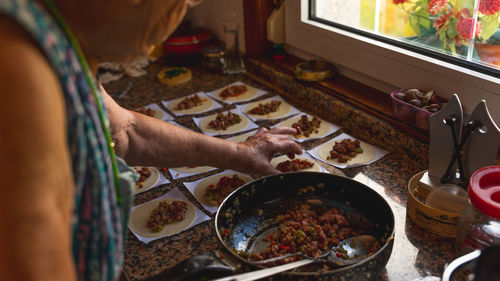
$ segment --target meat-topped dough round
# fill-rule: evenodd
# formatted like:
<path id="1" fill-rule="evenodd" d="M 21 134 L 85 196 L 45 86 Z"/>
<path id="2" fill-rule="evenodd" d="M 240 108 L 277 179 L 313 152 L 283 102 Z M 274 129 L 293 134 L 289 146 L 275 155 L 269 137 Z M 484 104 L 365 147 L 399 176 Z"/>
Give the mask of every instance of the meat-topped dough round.
<path id="1" fill-rule="evenodd" d="M 319 127 L 316 132 L 312 132 L 308 137 L 302 135 L 294 136 L 298 139 L 302 139 L 307 140 L 307 139 L 320 138 L 326 136 L 330 131 L 331 125 L 327 122 L 323 120 L 318 118 L 321 122 Z M 292 127 L 292 125 L 300 120 L 301 116 L 297 116 L 299 117 L 294 117 L 287 120 L 283 122 L 278 126 L 280 127 Z"/>
<path id="2" fill-rule="evenodd" d="M 214 101 L 211 99 L 204 96 L 200 96 L 198 95 L 201 101 L 201 104 L 192 107 L 188 109 L 178 109 L 178 105 L 186 98 L 190 98 L 196 96 L 194 95 L 189 95 L 189 96 L 176 99 L 172 100 L 169 104 L 167 108 L 175 114 L 195 114 L 203 112 L 209 109 L 214 105 Z"/>
<path id="3" fill-rule="evenodd" d="M 209 127 L 209 123 L 217 118 L 217 114 L 212 115 L 208 116 L 207 117 L 202 120 L 201 119 L 200 125 L 201 129 L 208 132 L 216 134 L 228 134 L 235 133 L 242 130 L 247 127 L 249 123 L 249 119 L 245 116 L 242 114 L 237 114 L 241 119 L 242 120 L 238 123 L 230 126 L 225 130 L 216 130 L 213 128 Z M 226 116 L 227 112 L 221 112 Z"/>
<path id="4" fill-rule="evenodd" d="M 244 175 L 239 174 L 221 173 L 222 174 L 218 174 L 208 177 L 200 182 L 198 184 L 195 188 L 194 190 L 194 194 L 197 199 L 201 202 L 208 206 L 218 206 L 218 204 L 214 204 L 204 199 L 205 195 L 207 192 L 208 187 L 211 185 L 216 186 L 219 181 L 224 177 L 228 177 L 231 178 L 235 175 L 236 175 L 240 178 L 246 183 L 251 181 L 251 178 L 248 177 Z"/>
<path id="5" fill-rule="evenodd" d="M 251 116 L 255 118 L 268 119 L 278 119 L 283 117 L 287 115 L 291 110 L 291 106 L 287 103 L 283 101 L 279 100 L 275 100 L 281 102 L 279 106 L 275 112 L 271 112 L 263 115 L 255 114 L 250 113 L 251 110 L 257 107 L 261 104 L 263 105 L 269 103 L 273 101 L 272 99 L 268 100 L 264 100 L 251 103 L 246 106 L 245 105 L 244 111 L 246 114 Z"/>
<path id="6" fill-rule="evenodd" d="M 131 213 L 129 221 L 129 227 L 136 233 L 144 237 L 161 237 L 176 234 L 186 229 L 193 223 L 196 218 L 196 212 L 195 208 L 193 204 L 187 201 L 180 199 L 168 198 L 160 199 L 154 200 L 139 206 Z M 158 232 L 153 232 L 148 228 L 147 223 L 150 217 L 151 213 L 162 201 L 164 201 L 170 204 L 175 201 L 181 201 L 187 203 L 187 209 L 185 214 L 185 218 L 181 221 L 175 222 L 170 223 L 164 226 L 162 230 Z"/>
<path id="7" fill-rule="evenodd" d="M 375 147 L 360 140 L 360 148 L 364 151 L 361 153 L 356 155 L 356 156 L 344 163 L 339 162 L 338 159 L 328 159 L 330 152 L 334 146 L 335 142 L 339 142 L 343 140 L 341 139 L 339 140 L 333 140 L 329 142 L 322 144 L 318 149 L 318 154 L 320 158 L 326 162 L 338 165 L 366 164 L 374 159 L 376 154 Z"/>
<path id="8" fill-rule="evenodd" d="M 314 160 L 309 158 L 296 155 L 294 159 L 290 159 L 287 155 L 281 155 L 283 156 L 276 157 L 272 159 L 270 163 L 276 168 L 279 163 L 289 160 L 291 161 L 300 160 L 306 160 L 309 162 L 313 163 L 313 166 L 309 168 L 301 170 L 302 171 L 311 171 L 320 172 L 321 170 L 321 168 L 318 163 Z"/>
<path id="9" fill-rule="evenodd" d="M 160 176 L 159 172 L 156 168 L 152 167 L 148 167 L 136 166 L 133 168 L 140 174 L 139 170 L 145 168 L 147 168 L 150 172 L 151 173 L 149 177 L 145 178 L 144 182 L 139 182 L 134 185 L 134 194 L 137 194 L 146 191 L 152 187 L 152 186 L 158 182 Z"/>
<path id="10" fill-rule="evenodd" d="M 255 88 L 247 85 L 241 84 L 234 84 L 236 85 L 232 85 L 221 88 L 215 91 L 215 95 L 217 99 L 229 102 L 242 101 L 249 100 L 257 96 L 259 91 Z M 221 95 L 224 91 L 230 87 L 234 87 L 232 86 L 245 86 L 246 90 L 241 94 L 236 96 L 230 97 L 223 98 Z"/>

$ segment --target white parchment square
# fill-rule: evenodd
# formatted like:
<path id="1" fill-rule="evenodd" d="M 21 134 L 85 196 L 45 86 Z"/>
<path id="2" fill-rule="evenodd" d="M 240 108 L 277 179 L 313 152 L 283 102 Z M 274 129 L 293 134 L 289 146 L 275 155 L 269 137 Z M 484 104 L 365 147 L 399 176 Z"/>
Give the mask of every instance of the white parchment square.
<path id="1" fill-rule="evenodd" d="M 388 153 L 388 151 L 384 150 L 372 145 L 367 143 L 369 145 L 374 148 L 375 152 L 375 158 L 370 161 L 366 163 L 361 163 L 363 164 L 358 163 L 349 165 L 344 165 L 335 163 L 331 163 L 324 160 L 319 156 L 318 151 L 318 150 L 321 145 L 320 145 L 312 149 L 307 151 L 310 155 L 326 164 L 342 169 L 368 165 L 378 160 Z M 329 141 L 323 144 L 322 145 L 329 144 L 334 145 L 335 141 L 337 141 L 348 138 L 356 139 L 351 136 L 345 133 L 343 133 Z"/>

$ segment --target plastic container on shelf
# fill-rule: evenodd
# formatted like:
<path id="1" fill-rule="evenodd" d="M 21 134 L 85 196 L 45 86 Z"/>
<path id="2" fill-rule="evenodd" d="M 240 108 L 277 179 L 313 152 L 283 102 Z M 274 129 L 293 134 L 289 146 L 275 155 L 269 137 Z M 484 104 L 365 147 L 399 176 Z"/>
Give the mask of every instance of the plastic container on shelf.
<path id="1" fill-rule="evenodd" d="M 427 131 L 429 128 L 429 118 L 433 113 L 430 112 L 406 102 L 395 97 L 396 94 L 402 91 L 405 91 L 405 89 L 399 89 L 392 92 L 391 95 L 392 105 L 394 116 L 398 119 L 414 125 L 419 128 Z M 440 103 L 444 103 L 449 102 L 445 99 L 437 96 L 436 97 Z"/>
<path id="2" fill-rule="evenodd" d="M 460 216 L 456 242 L 457 251 L 462 254 L 477 249 L 482 249 L 488 246 L 496 245 L 500 245 L 500 166 L 488 166 L 478 170 L 471 176 L 470 180 L 468 193 L 469 197 L 468 203 Z"/>

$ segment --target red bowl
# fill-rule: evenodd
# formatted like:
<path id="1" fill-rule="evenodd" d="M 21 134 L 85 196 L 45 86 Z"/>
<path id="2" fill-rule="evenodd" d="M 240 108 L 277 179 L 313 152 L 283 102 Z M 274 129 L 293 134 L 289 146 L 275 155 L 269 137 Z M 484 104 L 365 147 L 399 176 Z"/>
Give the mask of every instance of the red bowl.
<path id="1" fill-rule="evenodd" d="M 210 42 L 213 36 L 212 33 L 207 30 L 200 28 L 192 28 L 194 29 L 180 30 L 171 35 L 168 39 L 164 41 L 163 45 L 164 51 L 166 56 L 186 56 L 194 54 L 201 54 L 201 51 L 210 44 Z"/>

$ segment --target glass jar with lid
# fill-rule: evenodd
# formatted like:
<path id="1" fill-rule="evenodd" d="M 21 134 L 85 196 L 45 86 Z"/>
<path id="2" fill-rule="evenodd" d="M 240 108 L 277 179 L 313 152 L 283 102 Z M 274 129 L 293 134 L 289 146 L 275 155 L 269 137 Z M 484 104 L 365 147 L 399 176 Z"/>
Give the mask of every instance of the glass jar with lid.
<path id="1" fill-rule="evenodd" d="M 469 200 L 459 219 L 457 234 L 456 245 L 458 252 L 462 254 L 469 252 L 475 249 L 481 249 L 493 245 L 500 245 L 500 166 L 488 166 L 478 170 L 471 176 L 468 190 Z"/>
<path id="2" fill-rule="evenodd" d="M 221 47 L 211 46 L 204 49 L 203 48 L 202 55 L 202 67 L 206 70 L 210 72 L 222 72 L 222 70 L 224 66 L 224 51 Z"/>

